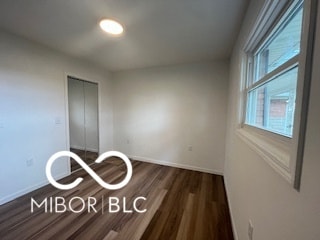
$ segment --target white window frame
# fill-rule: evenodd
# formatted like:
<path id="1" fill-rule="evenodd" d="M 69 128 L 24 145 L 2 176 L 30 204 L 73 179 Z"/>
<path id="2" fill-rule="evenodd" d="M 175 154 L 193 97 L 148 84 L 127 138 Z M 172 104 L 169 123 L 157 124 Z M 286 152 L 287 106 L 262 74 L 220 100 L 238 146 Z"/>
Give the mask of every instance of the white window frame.
<path id="1" fill-rule="evenodd" d="M 245 124 L 248 88 L 248 82 L 252 81 L 250 73 L 252 65 L 251 60 L 251 52 L 261 46 L 264 39 L 271 35 L 275 26 L 280 20 L 284 16 L 292 10 L 292 6 L 296 4 L 302 0 L 266 0 L 264 5 L 250 33 L 247 41 L 243 49 L 242 60 L 242 76 L 240 90 L 239 121 L 238 136 L 242 139 L 266 161 L 271 167 L 288 181 L 295 189 L 300 190 L 300 184 L 306 126 L 308 109 L 312 64 L 312 59 L 317 11 L 317 0 L 303 0 L 303 13 L 301 41 L 300 51 L 299 55 L 291 59 L 288 64 L 284 64 L 284 67 L 294 64 L 298 64 L 298 73 L 293 133 L 292 138 Z"/>

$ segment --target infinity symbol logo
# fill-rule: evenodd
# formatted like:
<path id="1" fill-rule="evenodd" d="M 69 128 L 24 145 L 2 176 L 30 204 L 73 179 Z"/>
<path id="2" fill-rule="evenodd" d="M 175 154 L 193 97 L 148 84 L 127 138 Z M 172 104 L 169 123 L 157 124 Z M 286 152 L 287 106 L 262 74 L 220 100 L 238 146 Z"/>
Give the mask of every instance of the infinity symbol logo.
<path id="1" fill-rule="evenodd" d="M 68 151 L 60 151 L 51 156 L 48 161 L 46 167 L 46 174 L 47 178 L 52 185 L 59 189 L 64 190 L 68 190 L 74 188 L 80 184 L 84 179 L 80 177 L 73 182 L 69 184 L 61 184 L 55 181 L 55 180 L 52 176 L 51 169 L 54 161 L 61 157 L 69 157 L 74 159 L 93 179 L 99 184 L 103 187 L 110 190 L 114 190 L 119 189 L 125 186 L 130 180 L 132 176 L 132 166 L 130 161 L 127 156 L 120 152 L 116 151 L 109 151 L 104 153 L 98 157 L 95 161 L 96 163 L 100 163 L 106 159 L 113 156 L 121 158 L 125 162 L 127 169 L 127 173 L 123 181 L 117 184 L 109 184 L 105 182 L 76 154 Z"/>

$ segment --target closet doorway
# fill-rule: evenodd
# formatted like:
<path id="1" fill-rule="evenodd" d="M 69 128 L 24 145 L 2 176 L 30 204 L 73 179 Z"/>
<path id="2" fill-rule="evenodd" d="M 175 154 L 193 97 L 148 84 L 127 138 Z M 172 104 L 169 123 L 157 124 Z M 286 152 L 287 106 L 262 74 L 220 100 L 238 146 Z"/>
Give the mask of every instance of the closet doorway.
<path id="1" fill-rule="evenodd" d="M 76 154 L 89 165 L 93 163 L 98 156 L 99 150 L 99 136 L 98 113 L 98 84 L 68 76 L 68 99 L 69 123 L 70 151 Z M 81 168 L 80 165 L 74 160 L 70 159 L 71 169 L 71 173 Z"/>

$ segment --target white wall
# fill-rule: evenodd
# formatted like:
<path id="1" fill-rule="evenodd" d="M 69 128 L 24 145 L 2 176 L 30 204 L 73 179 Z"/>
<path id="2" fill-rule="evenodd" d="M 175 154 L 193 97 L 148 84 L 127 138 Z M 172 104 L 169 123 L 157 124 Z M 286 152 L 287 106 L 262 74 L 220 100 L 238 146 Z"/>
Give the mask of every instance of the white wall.
<path id="1" fill-rule="evenodd" d="M 320 67 L 320 44 L 320 13 L 318 18 L 316 46 L 315 53 L 310 107 L 306 141 L 300 193 L 296 191 L 255 152 L 250 149 L 236 134 L 236 129 L 238 121 L 239 89 L 240 72 L 241 68 L 240 52 L 264 0 L 252 1 L 247 13 L 238 41 L 234 49 L 231 64 L 228 117 L 226 149 L 225 178 L 235 229 L 239 240 L 247 240 L 248 219 L 252 220 L 254 227 L 253 235 L 255 240 L 316 240 L 320 239 L 320 230 L 319 226 L 320 220 L 320 162 L 319 158 L 320 128 L 320 110 L 319 106 L 320 98 L 319 92 L 320 88 Z"/>
<path id="2" fill-rule="evenodd" d="M 225 155 L 224 150 L 225 143 L 226 117 L 229 62 L 215 62 L 179 65 L 118 72 L 113 75 L 114 103 L 114 148 L 123 152 L 137 159 L 171 165 L 202 170 L 212 172 L 222 173 Z M 188 150 L 192 145 L 192 151 Z"/>
<path id="3" fill-rule="evenodd" d="M 54 153 L 60 150 L 66 150 L 68 142 L 66 104 L 66 74 L 81 78 L 99 82 L 100 134 L 100 151 L 110 150 L 113 146 L 113 122 L 110 81 L 106 72 L 81 61 L 61 55 L 41 46 L 0 31 L 0 151 L 1 155 L 0 180 L 0 204 L 8 201 L 46 183 L 45 170 L 45 165 L 49 157 Z M 57 175 L 62 176 L 68 173 L 69 166 L 63 161 L 58 161 L 53 172 Z M 28 167 L 26 163 L 27 159 L 33 159 L 33 165 Z"/>

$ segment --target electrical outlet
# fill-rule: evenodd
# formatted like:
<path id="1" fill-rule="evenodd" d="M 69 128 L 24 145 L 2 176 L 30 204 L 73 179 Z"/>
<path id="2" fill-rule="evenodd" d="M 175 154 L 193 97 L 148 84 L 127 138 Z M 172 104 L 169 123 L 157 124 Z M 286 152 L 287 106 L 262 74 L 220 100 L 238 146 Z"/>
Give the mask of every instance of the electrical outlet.
<path id="1" fill-rule="evenodd" d="M 253 225 L 251 220 L 249 220 L 248 225 L 248 234 L 249 240 L 253 240 Z"/>
<path id="2" fill-rule="evenodd" d="M 27 159 L 26 162 L 27 167 L 28 167 L 32 166 L 34 161 L 33 162 L 33 158 L 29 158 L 31 159 Z"/>
<path id="3" fill-rule="evenodd" d="M 192 145 L 191 147 L 190 145 L 188 148 L 188 151 L 192 151 L 193 149 Z"/>

